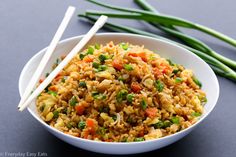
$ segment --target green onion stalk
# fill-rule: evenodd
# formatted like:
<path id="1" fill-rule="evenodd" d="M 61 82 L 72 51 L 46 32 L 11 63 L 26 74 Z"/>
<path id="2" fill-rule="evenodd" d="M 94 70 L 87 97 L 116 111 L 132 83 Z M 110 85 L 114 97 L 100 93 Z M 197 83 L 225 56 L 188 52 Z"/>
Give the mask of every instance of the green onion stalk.
<path id="1" fill-rule="evenodd" d="M 152 22 L 150 22 L 148 23 L 159 29 L 177 38 L 182 41 L 187 45 L 193 48 L 206 53 L 217 59 L 230 67 L 234 69 L 236 69 L 236 62 L 217 53 L 204 43 L 199 40 L 181 32 L 178 29 L 171 25 L 165 25 Z M 140 7 L 148 11 L 158 13 L 158 11 L 150 5 L 144 0 L 134 0 Z"/>
<path id="2" fill-rule="evenodd" d="M 168 39 L 148 32 L 139 30 L 134 28 L 129 27 L 115 24 L 107 22 L 104 26 L 104 27 L 113 31 L 122 32 L 124 32 L 136 34 L 153 37 L 155 38 L 164 40 L 178 45 L 185 48 L 199 56 L 201 58 L 209 64 L 215 72 L 215 73 L 220 75 L 231 80 L 236 81 L 236 72 L 235 72 L 230 68 L 221 62 L 214 58 L 200 51 L 185 45 L 179 43 Z M 91 22 L 94 23 L 97 19 L 87 15 L 80 14 L 77 16 L 85 18 Z"/>
<path id="3" fill-rule="evenodd" d="M 92 11 L 87 11 L 86 14 L 89 15 L 97 15 L 95 16 L 102 15 L 106 15 L 110 17 L 123 18 L 131 19 L 142 20 L 150 22 L 156 22 L 160 24 L 171 25 L 189 28 L 191 29 L 195 29 L 208 34 L 217 38 L 235 47 L 236 47 L 236 40 L 210 28 L 184 19 L 172 16 L 165 15 L 161 15 L 148 11 L 141 10 L 121 7 L 117 7 L 113 5 L 107 4 L 102 3 L 95 0 L 86 0 L 97 5 L 101 6 L 115 10 L 122 11 L 128 13 L 115 13 Z"/>
<path id="4" fill-rule="evenodd" d="M 192 24 L 190 25 L 197 25 L 193 23 L 185 20 L 174 17 L 159 15 L 155 13 L 150 12 L 150 11 L 154 11 L 156 10 L 152 7 L 148 6 L 146 2 L 141 0 L 138 0 L 135 2 L 149 11 L 144 11 L 135 9 L 127 8 L 121 8 L 114 6 L 101 3 L 94 0 L 87 0 L 98 5 L 108 8 L 121 11 L 130 12 L 128 13 L 114 13 L 95 11 L 86 11 L 86 15 L 95 15 L 97 16 L 102 15 L 106 15 L 110 17 L 119 18 L 126 18 L 138 20 L 144 20 L 148 22 L 152 25 L 176 37 L 177 37 L 183 41 L 188 45 L 196 49 L 206 53 L 217 59 L 230 67 L 234 69 L 236 69 L 236 62 L 217 53 L 205 44 L 202 42 L 194 38 L 184 34 L 180 32 L 174 27 L 172 25 L 182 26 L 183 27 L 187 26 L 187 23 Z M 214 37 L 225 37 L 222 39 L 227 39 L 229 42 L 228 38 L 231 41 L 235 41 L 235 40 L 222 34 L 218 32 L 216 33 L 219 35 Z M 209 28 L 206 29 L 208 30 L 212 30 L 212 32 L 217 32 Z M 190 27 L 190 26 L 186 28 L 195 28 L 192 26 Z M 202 27 L 201 28 L 205 26 L 198 25 Z M 156 22 L 151 22 L 154 21 Z"/>

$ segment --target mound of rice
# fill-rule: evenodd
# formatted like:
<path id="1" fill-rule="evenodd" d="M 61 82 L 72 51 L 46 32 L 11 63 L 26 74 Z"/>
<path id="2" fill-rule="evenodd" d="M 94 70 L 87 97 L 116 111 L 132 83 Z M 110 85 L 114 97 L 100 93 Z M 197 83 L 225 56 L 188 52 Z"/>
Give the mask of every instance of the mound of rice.
<path id="1" fill-rule="evenodd" d="M 143 47 L 145 46 L 132 45 L 128 43 L 122 43 L 115 45 L 111 42 L 105 45 L 94 44 L 94 46 L 90 46 L 82 52 L 77 54 L 73 59 L 38 97 L 36 101 L 38 111 L 42 119 L 51 126 L 63 132 L 77 137 L 100 141 L 115 142 L 135 142 L 149 140 L 159 138 L 170 135 L 187 128 L 195 123 L 199 118 L 203 112 L 203 106 L 207 99 L 205 94 L 201 89 L 201 84 L 190 69 L 186 69 L 182 66 L 174 63 Z M 61 61 L 58 59 L 56 64 Z"/>

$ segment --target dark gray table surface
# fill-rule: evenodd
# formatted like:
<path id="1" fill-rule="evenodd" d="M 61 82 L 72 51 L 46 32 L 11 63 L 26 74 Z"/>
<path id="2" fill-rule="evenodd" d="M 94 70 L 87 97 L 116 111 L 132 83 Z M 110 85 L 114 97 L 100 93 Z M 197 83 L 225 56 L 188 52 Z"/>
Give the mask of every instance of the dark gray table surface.
<path id="1" fill-rule="evenodd" d="M 1 0 L 0 9 L 0 101 L 0 157 L 9 155 L 5 155 L 5 153 L 45 152 L 49 156 L 104 156 L 104 154 L 97 154 L 74 147 L 58 139 L 45 130 L 27 111 L 20 113 L 17 111 L 16 107 L 20 99 L 18 92 L 18 79 L 21 71 L 26 62 L 37 52 L 48 45 L 58 26 L 63 16 L 66 9 L 69 5 L 73 5 L 77 7 L 77 12 L 81 13 L 86 9 L 102 9 L 82 0 Z M 135 156 L 180 156 L 185 157 L 189 156 L 193 157 L 197 156 L 206 157 L 232 157 L 236 156 L 236 90 L 236 84 L 221 77 L 218 77 L 221 91 L 218 103 L 213 111 L 206 120 L 189 135 L 177 142 L 164 148 L 147 153 L 134 155 Z M 236 20 L 235 16 L 236 4 L 236 0 L 229 0 L 225 1 L 219 0 L 200 0 L 196 1 L 192 0 L 147 0 L 154 6 L 163 13 L 179 16 L 202 24 L 211 27 L 235 38 L 236 38 Z M 187 32 L 197 37 L 222 54 L 236 60 L 236 49 L 230 46 L 208 36 L 195 31 L 187 30 Z M 83 34 L 87 32 L 91 26 L 87 22 L 79 21 L 75 14 L 70 24 L 63 37 L 64 38 Z M 141 22 L 120 20 L 114 20 L 128 25 L 158 33 L 159 32 Z M 132 7 L 137 7 L 132 0 L 115 0 L 109 2 L 118 5 Z M 109 30 L 100 30 L 100 32 L 106 32 Z"/>

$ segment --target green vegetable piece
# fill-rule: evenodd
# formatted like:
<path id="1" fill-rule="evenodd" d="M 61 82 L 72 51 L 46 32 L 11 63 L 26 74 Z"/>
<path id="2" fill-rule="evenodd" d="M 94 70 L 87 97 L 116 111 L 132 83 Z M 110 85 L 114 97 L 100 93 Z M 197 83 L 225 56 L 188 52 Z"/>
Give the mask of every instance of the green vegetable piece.
<path id="1" fill-rule="evenodd" d="M 99 65 L 99 67 L 94 71 L 99 72 L 104 71 L 108 68 L 107 67 L 106 65 Z"/>
<path id="2" fill-rule="evenodd" d="M 100 64 L 96 62 L 93 62 L 92 65 L 92 67 L 97 68 L 95 69 L 99 68 Z"/>
<path id="3" fill-rule="evenodd" d="M 106 59 L 107 60 L 109 57 L 108 56 L 101 54 L 100 56 L 99 54 L 99 59 L 101 63 L 104 63 Z"/>
<path id="4" fill-rule="evenodd" d="M 129 46 L 128 43 L 122 43 L 120 44 L 123 49 L 124 50 L 128 50 Z"/>
<path id="5" fill-rule="evenodd" d="M 72 106 L 75 106 L 78 101 L 76 97 L 75 96 L 71 96 L 73 97 L 69 100 L 69 104 Z"/>
<path id="6" fill-rule="evenodd" d="M 124 69 L 129 71 L 133 70 L 133 68 L 131 64 L 124 64 Z"/>
<path id="7" fill-rule="evenodd" d="M 113 115 L 112 118 L 115 122 L 117 120 L 117 116 L 115 115 Z"/>
<path id="8" fill-rule="evenodd" d="M 92 97 L 97 100 L 102 100 L 106 99 L 106 95 L 100 93 L 96 91 L 95 91 L 93 92 L 92 93 Z"/>
<path id="9" fill-rule="evenodd" d="M 90 46 L 87 51 L 87 54 L 93 54 L 94 50 L 94 48 Z"/>
<path id="10" fill-rule="evenodd" d="M 57 96 L 57 92 L 53 91 L 48 91 L 47 93 L 53 96 Z"/>
<path id="11" fill-rule="evenodd" d="M 158 79 L 155 83 L 155 85 L 156 89 L 160 92 L 162 92 L 164 88 L 164 84 L 160 81 Z"/>
<path id="12" fill-rule="evenodd" d="M 146 140 L 142 137 L 137 137 L 139 138 L 135 138 L 134 141 L 137 142 L 145 141 Z"/>
<path id="13" fill-rule="evenodd" d="M 132 103 L 134 96 L 134 94 L 128 94 L 127 97 L 127 102 Z"/>
<path id="14" fill-rule="evenodd" d="M 201 113 L 197 112 L 193 112 L 191 115 L 195 117 L 198 117 L 202 115 Z"/>
<path id="15" fill-rule="evenodd" d="M 53 110 L 53 118 L 58 118 L 59 117 L 59 113 L 56 109 L 54 112 Z"/>
<path id="16" fill-rule="evenodd" d="M 160 120 L 159 122 L 153 125 L 155 129 L 164 129 L 168 127 L 172 124 L 171 122 L 167 120 L 165 121 Z"/>
<path id="17" fill-rule="evenodd" d="M 141 106 L 144 111 L 147 107 L 147 104 L 145 100 L 143 99 L 142 98 L 141 105 Z"/>
<path id="18" fill-rule="evenodd" d="M 78 128 L 82 130 L 85 128 L 86 124 L 84 121 L 80 121 L 78 124 Z"/>
<path id="19" fill-rule="evenodd" d="M 124 138 L 120 141 L 123 142 L 127 142 L 128 138 L 126 137 L 122 137 Z"/>
<path id="20" fill-rule="evenodd" d="M 122 77 L 120 77 L 119 76 L 118 81 L 120 81 L 124 82 L 126 80 Z"/>
<path id="21" fill-rule="evenodd" d="M 171 120 L 171 122 L 175 124 L 179 124 L 179 117 L 172 117 Z"/>
<path id="22" fill-rule="evenodd" d="M 169 65 L 174 66 L 175 64 L 169 59 L 165 59 L 168 61 Z"/>
<path id="23" fill-rule="evenodd" d="M 169 120 L 166 120 L 166 122 L 165 120 L 163 124 L 165 125 L 162 127 L 166 128 L 171 126 L 172 124 Z"/>
<path id="24" fill-rule="evenodd" d="M 40 108 L 39 108 L 41 112 L 43 112 L 46 105 L 44 103 L 41 107 L 40 105 Z"/>
<path id="25" fill-rule="evenodd" d="M 175 69 L 172 71 L 173 74 L 177 74 L 180 70 L 179 69 Z"/>
<path id="26" fill-rule="evenodd" d="M 66 125 L 68 129 L 71 129 L 73 126 L 70 121 L 69 123 L 66 124 L 68 125 Z"/>
<path id="27" fill-rule="evenodd" d="M 193 78 L 192 78 L 196 85 L 197 84 L 201 89 L 202 85 L 202 84 L 194 75 Z"/>
<path id="28" fill-rule="evenodd" d="M 81 53 L 80 53 L 79 56 L 82 61 L 83 59 L 86 55 Z"/>
<path id="29" fill-rule="evenodd" d="M 103 136 L 106 134 L 106 130 L 108 130 L 104 127 L 99 127 L 98 133 Z"/>
<path id="30" fill-rule="evenodd" d="M 128 91 L 124 89 L 123 89 L 119 91 L 116 97 L 117 102 L 119 102 L 119 103 L 123 101 L 121 100 L 125 100 L 128 93 Z"/>
<path id="31" fill-rule="evenodd" d="M 182 78 L 178 77 L 176 77 L 175 80 L 176 83 L 180 83 L 184 80 Z"/>
<path id="32" fill-rule="evenodd" d="M 95 45 L 95 49 L 99 50 L 100 48 L 100 44 L 96 43 Z"/>
<path id="33" fill-rule="evenodd" d="M 45 77 L 48 77 L 50 73 L 46 73 Z"/>
<path id="34" fill-rule="evenodd" d="M 206 103 L 207 102 L 207 98 L 205 97 L 204 96 L 201 100 L 202 103 Z"/>
<path id="35" fill-rule="evenodd" d="M 79 87 L 86 88 L 87 88 L 86 82 L 82 81 L 80 82 L 79 83 Z"/>

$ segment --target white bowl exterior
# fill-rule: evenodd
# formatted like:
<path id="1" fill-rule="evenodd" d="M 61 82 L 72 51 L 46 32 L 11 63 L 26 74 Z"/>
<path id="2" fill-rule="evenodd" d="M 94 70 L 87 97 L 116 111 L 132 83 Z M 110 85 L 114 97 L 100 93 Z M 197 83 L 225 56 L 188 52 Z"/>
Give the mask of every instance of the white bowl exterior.
<path id="1" fill-rule="evenodd" d="M 176 45 L 171 44 L 165 41 L 160 40 L 148 37 L 123 33 L 104 33 L 95 35 L 87 45 L 98 43 L 104 44 L 112 41 L 116 44 L 122 42 L 128 42 L 132 44 L 143 45 L 147 48 L 153 51 L 158 53 L 161 57 L 168 58 L 177 63 L 181 64 L 185 67 L 193 70 L 198 79 L 203 83 L 203 89 L 207 94 L 208 103 L 204 107 L 205 111 L 203 115 L 199 121 L 195 124 L 189 128 L 172 135 L 158 139 L 149 141 L 128 143 L 100 142 L 78 138 L 63 133 L 51 127 L 41 120 L 37 112 L 36 107 L 34 101 L 28 108 L 29 112 L 49 131 L 56 136 L 61 139 L 75 146 L 88 150 L 96 152 L 111 154 L 128 154 L 139 153 L 149 151 L 163 147 L 172 143 L 178 140 L 186 135 L 202 121 L 212 110 L 216 104 L 219 94 L 219 85 L 216 77 L 214 73 L 206 63 L 198 57 L 190 52 Z M 25 66 L 20 76 L 19 83 L 19 90 L 21 96 L 33 72 L 36 68 L 39 63 L 42 56 L 46 49 L 46 48 L 35 55 Z M 44 72 L 44 74 L 51 71 L 51 66 L 55 61 L 58 56 L 69 53 L 72 48 L 78 43 L 82 36 L 79 36 L 64 40 L 58 45 Z"/>

